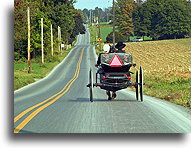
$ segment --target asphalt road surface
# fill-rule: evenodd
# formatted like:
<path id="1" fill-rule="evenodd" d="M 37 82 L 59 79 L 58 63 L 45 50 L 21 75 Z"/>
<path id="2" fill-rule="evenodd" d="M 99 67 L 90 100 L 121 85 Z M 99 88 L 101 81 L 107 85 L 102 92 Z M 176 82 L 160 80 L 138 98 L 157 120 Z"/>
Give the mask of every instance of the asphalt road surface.
<path id="1" fill-rule="evenodd" d="M 57 66 L 53 70 L 47 77 L 14 92 L 14 133 L 189 133 L 191 130 L 191 111 L 183 107 L 158 99 L 144 95 L 144 102 L 136 101 L 135 97 L 135 93 L 127 90 L 122 90 L 117 93 L 117 99 L 112 101 L 108 101 L 104 90 L 95 87 L 93 91 L 94 97 L 94 102 L 89 102 L 89 89 L 85 86 L 88 84 L 89 70 L 91 66 L 95 74 L 96 70 L 94 66 L 97 58 L 95 53 L 94 46 L 90 45 L 89 34 L 88 29 L 86 34 L 78 36 L 77 43 L 75 47 L 63 61 Z"/>

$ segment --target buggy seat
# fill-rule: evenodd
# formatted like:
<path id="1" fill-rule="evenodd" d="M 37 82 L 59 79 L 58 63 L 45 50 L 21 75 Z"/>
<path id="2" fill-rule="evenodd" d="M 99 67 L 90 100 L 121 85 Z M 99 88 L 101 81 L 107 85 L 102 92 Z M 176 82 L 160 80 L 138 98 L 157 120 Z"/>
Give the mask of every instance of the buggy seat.
<path id="1" fill-rule="evenodd" d="M 132 58 L 131 54 L 127 53 L 105 53 L 107 54 L 102 54 L 101 57 L 101 66 L 104 73 L 128 73 L 130 68 L 132 65 Z"/>

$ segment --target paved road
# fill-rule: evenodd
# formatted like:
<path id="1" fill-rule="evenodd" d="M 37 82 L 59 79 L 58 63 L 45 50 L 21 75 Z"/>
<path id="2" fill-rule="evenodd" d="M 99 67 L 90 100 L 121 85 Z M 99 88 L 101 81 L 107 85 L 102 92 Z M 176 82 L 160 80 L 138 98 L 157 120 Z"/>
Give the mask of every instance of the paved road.
<path id="1" fill-rule="evenodd" d="M 89 38 L 89 31 L 87 33 L 83 35 L 79 35 L 77 43 L 74 49 L 70 53 L 65 60 L 56 67 L 53 70 L 47 77 L 35 83 L 14 92 L 14 133 L 187 133 L 191 131 L 190 123 L 191 119 L 190 115 L 191 111 L 177 105 L 158 99 L 147 96 L 144 96 L 144 102 L 139 102 L 135 101 L 135 93 L 127 90 L 122 90 L 117 93 L 117 99 L 113 101 L 108 101 L 105 92 L 98 88 L 94 88 L 94 103 L 89 102 L 89 92 L 86 86 L 88 82 L 88 72 L 91 66 L 95 72 L 94 66 L 96 59 L 94 48 L 90 43 Z"/>

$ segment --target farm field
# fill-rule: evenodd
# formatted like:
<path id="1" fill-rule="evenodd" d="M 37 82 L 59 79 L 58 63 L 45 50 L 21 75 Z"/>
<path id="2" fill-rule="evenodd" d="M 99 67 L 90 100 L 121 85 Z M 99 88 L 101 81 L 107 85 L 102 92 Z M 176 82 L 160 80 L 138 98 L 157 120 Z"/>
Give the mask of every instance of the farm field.
<path id="1" fill-rule="evenodd" d="M 148 95 L 163 99 L 190 108 L 190 73 L 189 69 L 190 63 L 190 53 L 189 48 L 190 44 L 189 39 L 176 39 L 174 40 L 151 41 L 143 42 L 130 42 L 125 44 L 127 45 L 125 48 L 126 52 L 131 53 L 133 57 L 133 61 L 137 63 L 137 69 L 141 65 L 144 70 L 144 80 L 145 84 L 144 89 L 144 93 Z M 133 68 L 132 71 L 136 71 Z"/>

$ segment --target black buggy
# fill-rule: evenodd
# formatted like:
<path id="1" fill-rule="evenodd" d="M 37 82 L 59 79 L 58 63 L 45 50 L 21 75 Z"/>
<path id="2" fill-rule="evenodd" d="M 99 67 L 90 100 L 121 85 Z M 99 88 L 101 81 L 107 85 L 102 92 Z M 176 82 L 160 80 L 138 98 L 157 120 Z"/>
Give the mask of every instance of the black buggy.
<path id="1" fill-rule="evenodd" d="M 139 99 L 139 91 L 140 93 L 140 101 L 143 101 L 143 71 L 141 66 L 139 71 L 139 73 L 137 69 L 136 74 L 136 78 L 135 82 L 132 82 L 131 78 L 131 74 L 134 74 L 130 71 L 129 71 L 131 67 L 137 65 L 132 63 L 132 58 L 131 54 L 127 53 L 105 53 L 100 56 L 101 63 L 96 73 L 96 83 L 93 82 L 93 74 L 91 69 L 90 68 L 89 75 L 89 84 L 86 86 L 89 87 L 90 95 L 90 101 L 93 102 L 93 88 L 95 87 L 99 87 L 102 89 L 110 91 L 116 91 L 127 88 L 128 87 L 134 86 L 136 90 L 136 96 L 137 102 Z"/>

